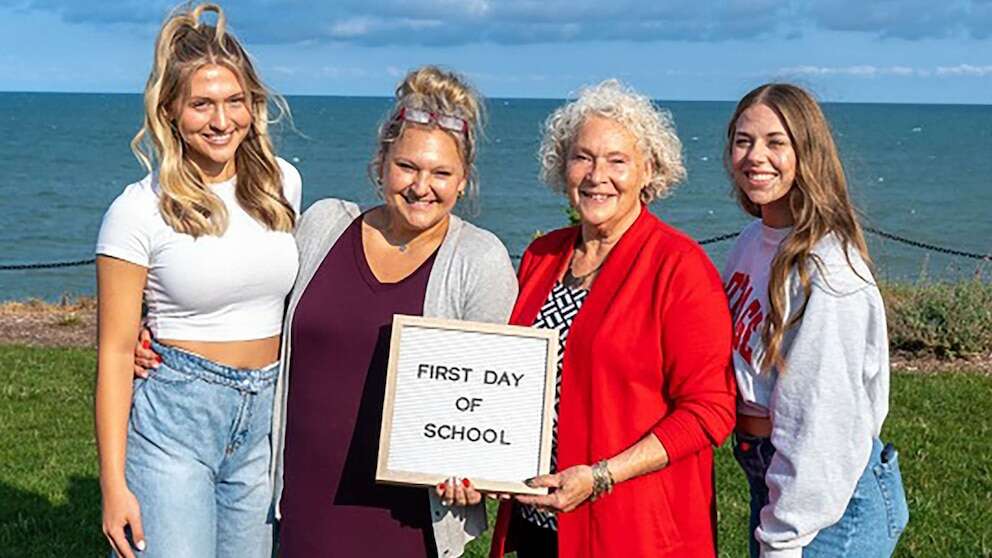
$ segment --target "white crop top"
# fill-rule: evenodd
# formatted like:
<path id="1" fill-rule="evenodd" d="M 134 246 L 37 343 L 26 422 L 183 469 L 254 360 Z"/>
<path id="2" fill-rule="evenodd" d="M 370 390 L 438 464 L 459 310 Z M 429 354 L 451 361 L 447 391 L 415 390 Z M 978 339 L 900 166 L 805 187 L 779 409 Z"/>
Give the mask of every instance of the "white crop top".
<path id="1" fill-rule="evenodd" d="M 280 334 L 286 296 L 292 288 L 298 268 L 298 252 L 292 233 L 271 231 L 243 210 L 235 198 L 235 179 L 210 186 L 226 205 L 229 218 L 228 228 L 223 235 L 194 237 L 178 233 L 165 223 L 159 211 L 159 185 L 152 173 L 139 182 L 129 185 L 114 201 L 104 216 L 96 247 L 96 254 L 117 258 L 148 268 L 144 297 L 148 308 L 147 323 L 155 337 L 163 339 L 202 341 L 235 341 L 265 338 Z M 284 195 L 299 216 L 301 199 L 301 179 L 297 170 L 283 159 L 277 159 L 283 178 Z"/>

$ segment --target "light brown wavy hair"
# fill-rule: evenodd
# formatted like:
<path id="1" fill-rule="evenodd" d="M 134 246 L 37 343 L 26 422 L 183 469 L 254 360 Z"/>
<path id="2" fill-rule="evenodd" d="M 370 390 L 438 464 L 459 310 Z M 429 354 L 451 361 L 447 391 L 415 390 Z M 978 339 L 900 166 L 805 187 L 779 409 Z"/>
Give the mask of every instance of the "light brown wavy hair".
<path id="1" fill-rule="evenodd" d="M 396 88 L 394 104 L 379 125 L 377 136 L 377 146 L 367 168 L 368 176 L 376 188 L 381 180 L 384 161 L 390 145 L 399 139 L 410 123 L 404 120 L 397 120 L 396 116 L 403 107 L 434 113 L 455 116 L 464 120 L 469 125 L 466 134 L 439 127 L 434 121 L 428 126 L 444 131 L 455 140 L 465 171 L 466 184 L 464 205 L 474 209 L 478 202 L 479 179 L 475 163 L 485 118 L 485 108 L 481 96 L 464 77 L 454 72 L 428 65 L 410 71 Z"/>
<path id="2" fill-rule="evenodd" d="M 269 124 L 268 105 L 272 102 L 280 117 L 290 114 L 286 102 L 263 85 L 244 49 L 226 27 L 226 18 L 220 7 L 213 4 L 201 4 L 192 8 L 181 7 L 172 12 L 163 25 L 156 41 L 153 67 L 144 91 L 145 115 L 143 125 L 131 142 L 132 151 L 149 172 L 156 172 L 161 191 L 160 210 L 165 222 L 176 231 L 194 236 L 223 234 L 228 225 L 228 215 L 223 202 L 208 187 L 200 170 L 185 154 L 189 148 L 180 135 L 176 121 L 189 90 L 189 84 L 194 72 L 206 65 L 220 65 L 232 71 L 239 79 L 252 115 L 251 125 L 235 154 L 237 202 L 247 213 L 271 230 L 287 232 L 292 230 L 295 222 L 295 211 L 283 194 L 281 174 L 268 131 Z M 217 23 L 211 25 L 201 21 L 205 12 L 214 12 Z"/>
<path id="3" fill-rule="evenodd" d="M 767 371 L 774 367 L 783 372 L 785 367 L 782 345 L 785 333 L 802 319 L 812 289 L 811 278 L 812 265 L 824 273 L 821 260 L 813 251 L 815 245 L 828 234 L 835 234 L 840 242 L 849 266 L 854 270 L 849 257 L 849 249 L 857 250 L 867 264 L 871 262 L 862 230 L 848 192 L 847 181 L 829 125 L 820 107 L 809 92 L 795 85 L 779 83 L 761 85 L 747 94 L 738 104 L 728 126 L 724 163 L 733 185 L 732 190 L 739 204 L 748 214 L 761 218 L 761 211 L 735 183 L 731 153 L 738 120 L 744 111 L 756 105 L 765 105 L 777 114 L 787 133 L 796 155 L 796 172 L 794 182 L 787 195 L 789 206 L 794 222 L 793 230 L 782 243 L 772 263 L 768 289 L 769 311 L 761 336 L 766 349 L 761 369 Z M 791 270 L 796 270 L 804 293 L 803 304 L 790 317 L 786 317 L 787 285 Z"/>

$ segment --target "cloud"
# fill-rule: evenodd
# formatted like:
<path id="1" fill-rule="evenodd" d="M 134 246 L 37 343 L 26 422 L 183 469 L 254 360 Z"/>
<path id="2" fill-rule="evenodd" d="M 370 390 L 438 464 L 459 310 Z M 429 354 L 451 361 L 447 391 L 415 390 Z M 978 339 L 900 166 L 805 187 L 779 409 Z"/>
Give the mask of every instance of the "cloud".
<path id="1" fill-rule="evenodd" d="M 975 66 L 967 64 L 962 64 L 955 66 L 941 66 L 936 68 L 935 74 L 939 76 L 954 76 L 983 77 L 992 76 L 992 65 L 979 66 Z"/>
<path id="2" fill-rule="evenodd" d="M 819 0 L 810 4 L 809 14 L 811 19 L 818 28 L 836 31 L 852 31 L 868 33 L 883 38 L 894 38 L 912 40 L 953 37 L 963 37 L 981 39 L 989 37 L 992 32 L 992 3 L 987 0 L 876 0 L 867 2 L 863 0 Z"/>
<path id="3" fill-rule="evenodd" d="M 855 65 L 844 67 L 831 67 L 801 66 L 782 69 L 783 73 L 798 75 L 839 75 L 862 76 L 873 76 L 879 74 L 879 68 L 869 65 Z"/>
<path id="4" fill-rule="evenodd" d="M 809 29 L 866 33 L 882 38 L 917 39 L 951 37 L 989 38 L 992 34 L 992 0 L 872 0 L 719 0 L 708 2 L 693 0 L 640 1 L 630 0 L 339 0 L 335 2 L 302 3 L 298 0 L 242 0 L 226 4 L 233 29 L 251 43 L 339 42 L 369 46 L 394 45 L 444 46 L 477 43 L 517 44 L 592 41 L 672 41 L 705 42 L 759 38 L 796 39 Z M 175 4 L 175 0 L 123 0 L 89 3 L 72 0 L 0 0 L 0 4 L 58 13 L 67 22 L 140 26 L 154 29 Z"/>
<path id="5" fill-rule="evenodd" d="M 371 2 L 367 0 L 343 0 L 305 5 L 297 0 L 244 0 L 227 4 L 228 19 L 237 33 L 253 43 L 289 43 L 313 41 L 343 42 L 372 46 L 401 44 L 450 45 L 487 42 L 505 44 L 550 43 L 580 41 L 706 41 L 756 37 L 776 31 L 776 21 L 789 12 L 788 7 L 773 0 L 721 0 L 717 2 L 700 2 L 696 0 L 668 0 L 664 2 L 580 0 L 389 0 Z M 158 26 L 175 4 L 175 0 L 118 0 L 114 2 L 83 3 L 72 0 L 22 0 L 17 3 L 26 8 L 57 13 L 66 21 L 74 23 Z"/>
<path id="6" fill-rule="evenodd" d="M 871 65 L 825 66 L 802 65 L 798 66 L 782 68 L 776 71 L 777 74 L 791 76 L 839 76 L 872 77 L 883 75 L 906 76 L 916 75 L 917 71 L 915 69 L 901 66 L 879 67 Z"/>
<path id="7" fill-rule="evenodd" d="M 955 66 L 939 66 L 935 68 L 917 68 L 902 66 L 892 66 L 882 67 L 871 65 L 830 66 L 820 66 L 806 65 L 780 68 L 771 73 L 782 76 L 805 77 L 838 76 L 872 78 L 880 76 L 913 77 L 985 77 L 992 76 L 992 65 L 980 66 L 975 66 L 967 64 L 960 64 Z"/>

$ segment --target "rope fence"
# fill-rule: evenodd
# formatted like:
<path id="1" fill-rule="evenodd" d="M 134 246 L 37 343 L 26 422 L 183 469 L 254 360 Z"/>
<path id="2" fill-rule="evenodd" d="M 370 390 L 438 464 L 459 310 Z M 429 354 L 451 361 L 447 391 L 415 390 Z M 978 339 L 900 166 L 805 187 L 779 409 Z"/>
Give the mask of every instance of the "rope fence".
<path id="1" fill-rule="evenodd" d="M 982 254 L 939 246 L 896 235 L 873 227 L 863 227 L 866 231 L 886 239 L 917 248 L 960 257 L 985 261 L 992 261 L 992 254 Z M 0 265 L 0 271 L 51 269 L 74 267 L 89 265 L 95 263 L 95 258 L 90 259 L 55 262 L 40 262 L 36 263 Z M 738 236 L 740 232 L 733 232 L 699 240 L 697 244 L 706 245 L 732 239 Z M 511 255 L 512 259 L 519 260 L 521 255 Z"/>

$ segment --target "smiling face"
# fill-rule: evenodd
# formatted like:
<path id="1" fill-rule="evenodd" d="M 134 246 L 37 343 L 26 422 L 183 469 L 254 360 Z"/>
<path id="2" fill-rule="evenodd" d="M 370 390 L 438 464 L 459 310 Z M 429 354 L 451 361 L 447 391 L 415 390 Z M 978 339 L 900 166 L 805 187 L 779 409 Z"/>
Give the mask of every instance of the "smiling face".
<path id="1" fill-rule="evenodd" d="M 391 144 L 384 156 L 381 180 L 382 194 L 392 222 L 399 228 L 411 233 L 419 233 L 430 229 L 448 218 L 466 184 L 466 171 L 455 139 L 446 131 L 408 124 L 399 138 Z"/>
<path id="2" fill-rule="evenodd" d="M 640 191 L 650 179 L 650 165 L 636 143 L 636 138 L 622 125 L 610 119 L 591 115 L 583 122 L 570 147 L 565 171 L 566 193 L 572 206 L 576 209 L 584 226 L 590 226 L 607 235 L 618 228 L 633 222 L 640 212 Z"/>
<path id="3" fill-rule="evenodd" d="M 250 129 L 252 116 L 244 90 L 236 74 L 226 67 L 217 65 L 205 65 L 196 70 L 190 78 L 188 93 L 180 102 L 177 112 L 177 124 L 180 134 L 188 148 L 186 154 L 206 176 L 211 181 L 221 181 L 232 177 L 235 172 L 234 156 L 238 148 Z"/>
<path id="4" fill-rule="evenodd" d="M 776 112 L 765 104 L 756 104 L 742 112 L 736 123 L 731 152 L 733 178 L 736 185 L 752 202 L 760 207 L 763 221 L 770 226 L 781 227 L 790 225 L 793 221 L 788 201 L 788 195 L 795 180 L 797 165 L 796 153 L 788 133 Z"/>

